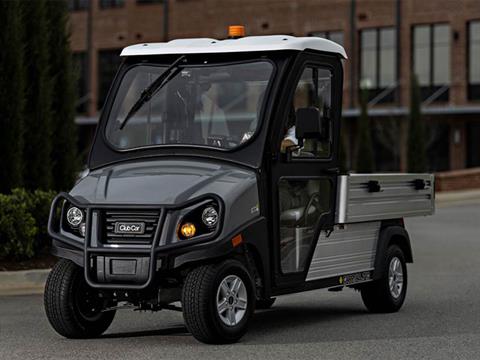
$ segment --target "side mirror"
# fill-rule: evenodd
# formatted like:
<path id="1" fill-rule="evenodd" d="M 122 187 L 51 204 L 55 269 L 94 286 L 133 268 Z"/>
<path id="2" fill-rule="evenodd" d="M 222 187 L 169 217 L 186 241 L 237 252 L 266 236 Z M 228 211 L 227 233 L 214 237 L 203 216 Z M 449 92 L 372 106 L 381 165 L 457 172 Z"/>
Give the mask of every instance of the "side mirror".
<path id="1" fill-rule="evenodd" d="M 296 137 L 299 141 L 299 144 L 302 144 L 304 139 L 318 139 L 320 140 L 328 137 L 328 119 L 323 116 L 318 108 L 314 107 L 308 107 L 304 108 L 299 108 L 296 112 L 296 125 L 295 129 L 296 133 Z"/>

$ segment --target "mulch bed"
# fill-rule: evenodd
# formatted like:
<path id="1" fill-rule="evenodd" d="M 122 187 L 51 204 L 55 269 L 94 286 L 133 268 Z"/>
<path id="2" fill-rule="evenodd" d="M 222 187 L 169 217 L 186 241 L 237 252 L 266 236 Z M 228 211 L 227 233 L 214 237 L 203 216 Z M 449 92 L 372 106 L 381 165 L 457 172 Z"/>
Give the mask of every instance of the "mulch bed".
<path id="1" fill-rule="evenodd" d="M 19 260 L 4 259 L 0 259 L 0 271 L 14 271 L 18 270 L 41 269 L 48 269 L 52 267 L 59 259 L 49 254 L 42 254 L 31 259 L 19 261 Z"/>

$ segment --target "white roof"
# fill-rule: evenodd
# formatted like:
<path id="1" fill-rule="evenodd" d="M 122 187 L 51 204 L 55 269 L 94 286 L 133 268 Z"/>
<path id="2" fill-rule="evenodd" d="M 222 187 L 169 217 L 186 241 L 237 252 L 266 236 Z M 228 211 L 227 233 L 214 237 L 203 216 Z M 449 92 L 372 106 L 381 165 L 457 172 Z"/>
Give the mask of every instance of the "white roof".
<path id="1" fill-rule="evenodd" d="M 347 58 L 344 48 L 336 43 L 326 39 L 317 37 L 298 37 L 283 35 L 273 35 L 269 36 L 253 36 L 236 39 L 218 40 L 210 38 L 198 38 L 173 40 L 165 43 L 148 43 L 129 46 L 123 49 L 121 56 L 154 55 L 179 54 L 208 53 L 223 53 L 244 52 L 267 51 L 290 50 L 296 50 L 301 51 L 306 49 L 310 49 L 339 54 L 342 58 Z"/>

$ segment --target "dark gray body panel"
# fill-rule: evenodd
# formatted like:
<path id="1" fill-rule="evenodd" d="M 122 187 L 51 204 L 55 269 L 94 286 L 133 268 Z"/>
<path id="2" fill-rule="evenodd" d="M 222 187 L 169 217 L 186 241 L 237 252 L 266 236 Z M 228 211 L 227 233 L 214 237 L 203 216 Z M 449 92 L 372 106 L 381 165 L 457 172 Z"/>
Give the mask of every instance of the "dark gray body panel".
<path id="1" fill-rule="evenodd" d="M 225 208 L 223 234 L 230 232 L 259 216 L 259 199 L 256 175 L 254 171 L 220 162 L 210 161 L 199 159 L 173 159 L 172 158 L 114 164 L 91 172 L 72 189 L 70 195 L 88 203 L 101 205 L 110 204 L 176 206 L 207 194 L 215 194 L 223 200 Z"/>

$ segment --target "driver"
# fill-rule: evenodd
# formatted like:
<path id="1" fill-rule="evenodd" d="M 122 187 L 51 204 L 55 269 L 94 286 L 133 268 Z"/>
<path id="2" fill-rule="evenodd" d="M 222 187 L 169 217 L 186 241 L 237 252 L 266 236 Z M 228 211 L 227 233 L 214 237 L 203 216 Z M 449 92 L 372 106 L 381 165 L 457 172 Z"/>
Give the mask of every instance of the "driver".
<path id="1" fill-rule="evenodd" d="M 287 129 L 284 137 L 281 143 L 281 153 L 285 153 L 287 148 L 289 147 L 298 145 L 298 140 L 295 136 L 295 125 L 294 125 Z"/>
<path id="2" fill-rule="evenodd" d="M 296 120 L 295 115 L 295 110 L 293 104 L 290 109 L 286 126 L 285 133 L 284 137 L 281 143 L 281 147 L 280 152 L 285 153 L 288 147 L 295 146 L 299 145 L 298 144 L 298 139 L 296 138 L 295 129 L 295 124 Z"/>

